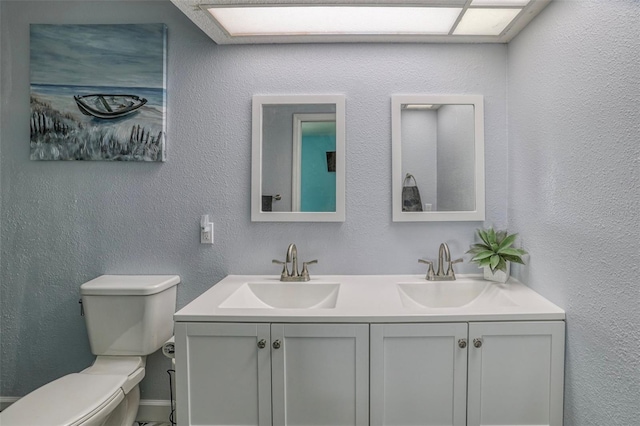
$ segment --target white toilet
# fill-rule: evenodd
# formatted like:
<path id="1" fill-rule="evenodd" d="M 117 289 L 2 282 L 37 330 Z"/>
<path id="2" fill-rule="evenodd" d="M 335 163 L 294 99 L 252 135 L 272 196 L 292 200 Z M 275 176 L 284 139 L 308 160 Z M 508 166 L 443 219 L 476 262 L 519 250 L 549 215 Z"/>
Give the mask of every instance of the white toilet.
<path id="1" fill-rule="evenodd" d="M 0 425 L 5 426 L 91 426 L 132 425 L 137 414 L 140 397 L 139 384 L 144 377 L 146 356 L 158 350 L 173 335 L 173 316 L 176 305 L 176 286 L 180 281 L 179 276 L 158 275 L 150 276 L 103 275 L 82 285 L 80 291 L 92 353 L 97 356 L 92 366 L 80 372 L 64 376 L 39 388 L 20 399 L 0 414 Z"/>

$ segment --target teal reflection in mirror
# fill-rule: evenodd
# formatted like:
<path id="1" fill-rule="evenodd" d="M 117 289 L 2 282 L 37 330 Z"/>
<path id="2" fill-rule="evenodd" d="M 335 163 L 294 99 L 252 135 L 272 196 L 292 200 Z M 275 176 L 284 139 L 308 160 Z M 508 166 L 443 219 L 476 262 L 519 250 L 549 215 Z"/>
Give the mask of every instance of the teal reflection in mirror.
<path id="1" fill-rule="evenodd" d="M 475 95 L 442 96 L 420 95 L 392 96 L 393 214 L 393 221 L 471 221 L 484 219 L 484 150 L 482 97 Z"/>
<path id="2" fill-rule="evenodd" d="M 344 184 L 345 154 L 344 129 L 344 97 L 339 95 L 256 96 L 253 99 L 252 188 L 252 221 L 344 221 Z"/>
<path id="3" fill-rule="evenodd" d="M 328 153 L 335 153 L 336 147 L 336 130 L 335 113 L 329 114 L 317 113 L 313 114 L 294 114 L 294 160 L 292 172 L 293 179 L 292 204 L 292 211 L 309 212 L 336 212 L 336 178 L 335 165 L 331 171 L 331 160 Z"/>

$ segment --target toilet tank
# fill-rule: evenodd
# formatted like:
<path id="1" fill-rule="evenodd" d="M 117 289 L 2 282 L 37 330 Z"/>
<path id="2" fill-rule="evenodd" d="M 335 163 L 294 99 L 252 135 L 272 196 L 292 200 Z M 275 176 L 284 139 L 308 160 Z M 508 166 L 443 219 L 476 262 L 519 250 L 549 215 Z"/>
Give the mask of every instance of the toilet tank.
<path id="1" fill-rule="evenodd" d="M 81 285 L 80 290 L 91 350 L 94 355 L 145 356 L 158 350 L 173 334 L 173 316 L 176 306 L 176 287 L 181 278 L 176 275 L 103 275 Z"/>

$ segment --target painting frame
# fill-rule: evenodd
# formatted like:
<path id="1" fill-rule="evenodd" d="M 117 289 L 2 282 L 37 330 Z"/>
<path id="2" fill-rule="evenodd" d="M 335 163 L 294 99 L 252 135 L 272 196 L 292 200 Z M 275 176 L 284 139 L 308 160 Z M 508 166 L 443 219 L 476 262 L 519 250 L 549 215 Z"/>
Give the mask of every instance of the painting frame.
<path id="1" fill-rule="evenodd" d="M 140 24 L 30 24 L 30 160 L 166 162 L 167 26 L 163 23 Z"/>

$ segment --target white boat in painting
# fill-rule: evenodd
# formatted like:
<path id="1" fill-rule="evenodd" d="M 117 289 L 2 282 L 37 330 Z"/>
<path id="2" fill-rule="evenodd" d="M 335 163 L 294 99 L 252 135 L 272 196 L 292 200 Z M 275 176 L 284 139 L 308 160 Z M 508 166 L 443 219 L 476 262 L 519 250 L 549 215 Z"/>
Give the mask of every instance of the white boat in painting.
<path id="1" fill-rule="evenodd" d="M 142 106 L 147 103 L 147 99 L 139 97 L 135 95 L 119 94 L 92 94 L 81 96 L 75 95 L 74 99 L 79 109 L 83 114 L 92 116 L 103 119 L 110 119 L 122 117 L 132 113 Z"/>

